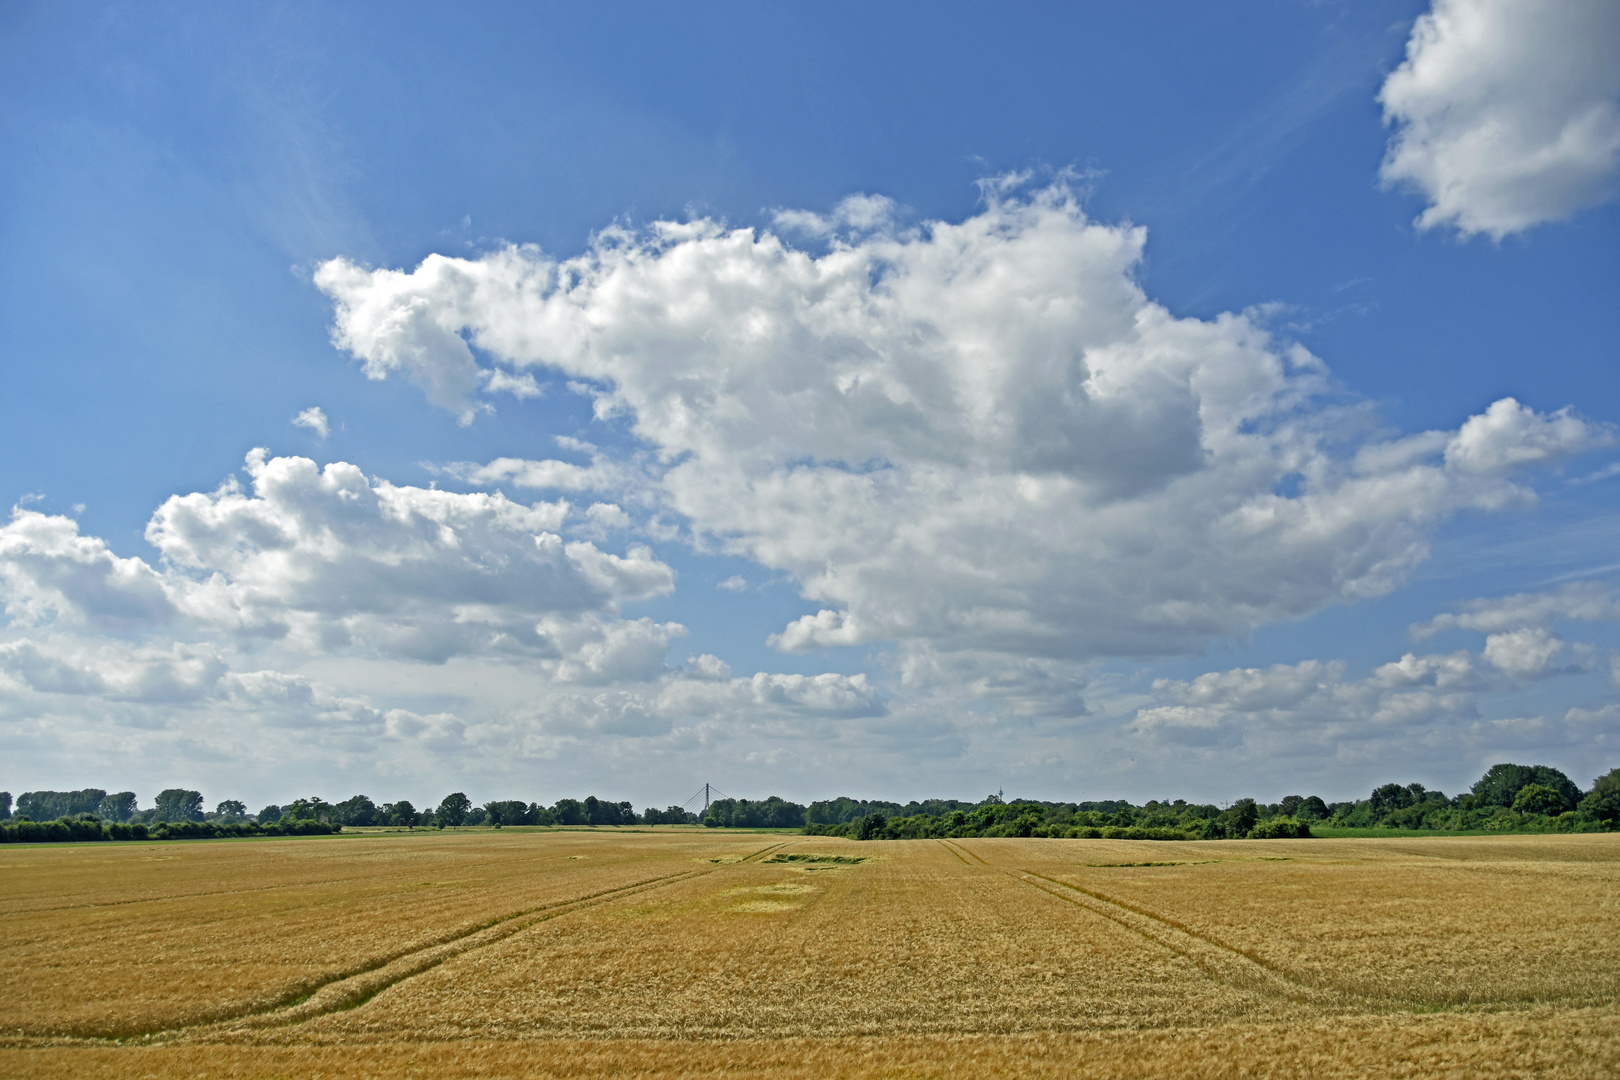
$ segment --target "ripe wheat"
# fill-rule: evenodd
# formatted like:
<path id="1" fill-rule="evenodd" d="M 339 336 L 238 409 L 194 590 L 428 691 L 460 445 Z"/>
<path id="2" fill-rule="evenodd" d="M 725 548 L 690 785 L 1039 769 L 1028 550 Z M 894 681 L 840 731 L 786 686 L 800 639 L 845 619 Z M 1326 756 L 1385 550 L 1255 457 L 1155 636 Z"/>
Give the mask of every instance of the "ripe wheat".
<path id="1" fill-rule="evenodd" d="M 508 830 L 183 845 L 10 849 L 0 871 L 0 972 L 9 994 L 0 1075 L 669 1075 L 853 1076 L 862 1075 L 1088 1075 L 1358 1075 L 1372 1065 L 1411 1075 L 1593 1075 L 1620 1063 L 1620 836 L 1185 843 L 1031 840 L 869 842 L 697 830 L 556 832 Z"/>

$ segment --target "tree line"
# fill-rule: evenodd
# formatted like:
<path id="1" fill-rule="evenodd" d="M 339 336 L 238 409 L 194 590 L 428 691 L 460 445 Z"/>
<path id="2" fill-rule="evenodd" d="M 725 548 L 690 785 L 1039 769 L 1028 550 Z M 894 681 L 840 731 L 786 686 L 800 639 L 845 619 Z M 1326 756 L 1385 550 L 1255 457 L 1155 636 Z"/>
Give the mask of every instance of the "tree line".
<path id="1" fill-rule="evenodd" d="M 140 810 L 135 792 L 108 793 L 102 788 L 73 791 L 33 791 L 17 797 L 14 808 L 11 792 L 0 791 L 0 843 L 85 840 L 184 839 L 263 835 L 313 835 L 339 832 L 343 828 L 389 826 L 411 828 L 526 825 L 551 826 L 694 825 L 699 817 L 677 805 L 660 810 L 652 806 L 638 814 L 629 801 L 616 802 L 589 796 L 582 800 L 563 798 L 549 806 L 517 800 L 495 800 L 476 807 L 464 792 L 450 793 L 434 808 L 417 809 L 410 800 L 379 803 L 362 794 L 332 804 L 317 796 L 296 799 L 286 805 L 269 804 L 253 815 L 240 800 L 222 800 L 209 812 L 199 791 L 175 788 L 161 791 L 150 808 Z"/>
<path id="2" fill-rule="evenodd" d="M 454 792 L 440 801 L 436 808 L 417 809 L 409 800 L 378 803 L 363 794 L 330 805 L 317 798 L 298 800 L 299 812 L 346 826 L 363 827 L 388 826 L 404 827 L 531 826 L 601 826 L 697 824 L 698 816 L 676 805 L 663 810 L 651 807 L 638 814 L 629 801 L 609 801 L 593 795 L 583 799 L 563 798 L 550 805 L 518 800 L 493 800 L 477 806 L 464 792 Z M 259 818 L 286 812 L 274 804 L 261 811 Z"/>
<path id="3" fill-rule="evenodd" d="M 701 816 L 678 806 L 637 810 L 627 801 L 562 798 L 549 805 L 519 800 L 493 800 L 477 806 L 463 791 L 449 794 L 434 807 L 418 809 L 408 800 L 380 803 L 360 794 L 333 804 L 313 795 L 249 814 L 241 801 L 226 799 L 207 812 L 201 792 L 166 788 L 148 809 L 138 809 L 135 793 L 98 790 L 25 792 L 13 807 L 10 792 L 0 792 L 0 841 L 95 839 L 170 839 L 260 835 L 309 835 L 352 827 L 456 828 L 474 826 L 560 826 L 701 825 L 712 828 L 798 829 L 809 835 L 841 836 L 859 840 L 993 836 L 1157 839 L 1309 838 L 1313 826 L 1331 829 L 1380 828 L 1443 831 L 1581 832 L 1620 829 L 1620 769 L 1610 770 L 1584 791 L 1556 768 L 1505 763 L 1492 766 L 1466 793 L 1450 796 L 1417 783 L 1378 785 L 1366 799 L 1330 803 L 1317 796 L 1289 795 L 1272 804 L 1245 797 L 1224 807 L 1181 800 L 1057 802 L 991 796 L 977 803 L 941 798 L 901 803 L 843 797 L 804 805 L 774 796 L 761 800 L 724 798 L 711 803 Z"/>
<path id="4" fill-rule="evenodd" d="M 974 805 L 944 799 L 901 804 L 842 799 L 811 804 L 804 832 L 863 840 L 995 836 L 1189 840 L 1310 837 L 1313 825 L 1320 829 L 1410 829 L 1457 832 L 1587 832 L 1620 829 L 1620 769 L 1610 770 L 1585 792 L 1556 768 L 1503 763 L 1492 766 L 1467 792 L 1452 797 L 1417 783 L 1378 785 L 1366 799 L 1330 803 L 1317 796 L 1290 795 L 1267 805 L 1245 797 L 1223 808 L 1212 804 L 1151 800 L 1140 807 L 1121 800 L 1071 803 L 990 797 Z"/>

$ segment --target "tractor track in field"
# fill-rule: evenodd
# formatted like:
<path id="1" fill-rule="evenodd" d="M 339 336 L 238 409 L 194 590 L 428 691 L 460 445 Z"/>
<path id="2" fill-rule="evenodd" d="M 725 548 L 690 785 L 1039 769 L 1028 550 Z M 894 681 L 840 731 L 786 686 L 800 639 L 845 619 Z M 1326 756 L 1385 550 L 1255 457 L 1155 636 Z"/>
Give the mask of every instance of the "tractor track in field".
<path id="1" fill-rule="evenodd" d="M 1106 919 L 1194 963 L 1208 975 L 1231 986 L 1275 997 L 1322 1006 L 1341 1005 L 1357 995 L 1302 984 L 1272 965 L 1246 951 L 1141 906 L 1105 894 L 1093 889 L 1032 871 L 990 863 L 969 848 L 945 839 L 943 843 L 965 861 L 1002 873 L 1012 879 Z"/>
<path id="2" fill-rule="evenodd" d="M 787 846 L 793 841 L 783 841 L 766 847 L 747 856 L 740 860 L 738 864 L 743 864 L 755 862 L 764 856 L 783 847 Z"/>
<path id="3" fill-rule="evenodd" d="M 11 1045 L 122 1044 L 139 1043 L 147 1045 L 175 1041 L 225 1041 L 255 1032 L 298 1025 L 322 1016 L 358 1008 L 390 988 L 453 959 L 490 946 L 536 925 L 621 899 L 711 874 L 729 865 L 749 864 L 786 844 L 771 844 L 733 863 L 693 869 L 647 879 L 577 897 L 504 914 L 444 938 L 379 959 L 365 966 L 339 973 L 290 999 L 232 1015 L 137 1031 L 93 1033 L 19 1033 L 0 1042 Z"/>

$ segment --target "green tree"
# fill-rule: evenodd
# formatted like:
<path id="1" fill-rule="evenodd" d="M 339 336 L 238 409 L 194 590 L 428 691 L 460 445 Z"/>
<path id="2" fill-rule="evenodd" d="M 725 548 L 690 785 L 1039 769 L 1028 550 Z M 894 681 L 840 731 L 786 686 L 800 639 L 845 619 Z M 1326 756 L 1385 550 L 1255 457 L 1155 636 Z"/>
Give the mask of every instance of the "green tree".
<path id="1" fill-rule="evenodd" d="M 1028 837 L 1033 835 L 1035 829 L 1044 823 L 1044 814 L 1037 808 L 1031 807 L 1024 810 L 1014 822 L 1012 828 L 1013 835 L 1021 837 Z"/>
<path id="2" fill-rule="evenodd" d="M 1253 798 L 1245 798 L 1237 801 L 1225 812 L 1226 824 L 1231 835 L 1236 838 L 1245 837 L 1254 827 L 1258 820 L 1258 809 Z"/>
<path id="3" fill-rule="evenodd" d="M 854 827 L 853 838 L 861 841 L 882 838 L 887 825 L 887 820 L 882 813 L 875 813 L 861 817 Z"/>
<path id="4" fill-rule="evenodd" d="M 257 816 L 257 821 L 261 824 L 270 824 L 280 820 L 282 813 L 282 808 L 276 804 L 269 804 L 260 811 Z"/>
<path id="5" fill-rule="evenodd" d="M 177 822 L 202 820 L 203 815 L 203 797 L 199 792 L 186 789 L 166 789 L 159 793 L 155 801 L 155 820 Z"/>
<path id="6" fill-rule="evenodd" d="M 896 803 L 880 801 L 856 800 L 846 796 L 831 800 L 819 801 L 811 804 L 805 817 L 805 823 L 811 824 L 832 825 L 849 823 L 874 812 L 890 816 L 902 816 L 904 808 Z"/>
<path id="7" fill-rule="evenodd" d="M 84 814 L 95 814 L 99 809 L 101 801 L 106 795 L 105 790 L 92 788 L 66 792 L 50 791 L 24 792 L 17 800 L 16 813 L 36 821 L 45 821 Z"/>
<path id="8" fill-rule="evenodd" d="M 213 816 L 217 819 L 229 822 L 240 821 L 246 817 L 246 805 L 239 800 L 223 800 L 217 804 Z"/>
<path id="9" fill-rule="evenodd" d="M 732 799 L 720 799 L 711 804 L 704 823 L 723 827 L 746 828 L 799 828 L 811 823 L 806 807 L 773 795 L 764 800 Z M 896 804 L 884 804 L 894 814 L 885 813 L 885 817 L 902 817 Z M 816 816 L 831 816 L 824 812 Z"/>
<path id="10" fill-rule="evenodd" d="M 1556 815 L 1563 812 L 1566 803 L 1562 795 L 1552 788 L 1542 784 L 1530 783 L 1519 789 L 1515 796 L 1512 808 L 1521 813 L 1548 815 Z"/>
<path id="11" fill-rule="evenodd" d="M 1328 807 L 1319 796 L 1311 795 L 1302 800 L 1295 811 L 1295 816 L 1308 820 L 1319 820 L 1327 818 L 1329 814 Z"/>
<path id="12" fill-rule="evenodd" d="M 331 819 L 339 824 L 347 826 L 371 826 L 379 823 L 382 819 L 379 809 L 370 798 L 364 795 L 355 795 L 332 806 Z"/>
<path id="13" fill-rule="evenodd" d="M 390 825 L 412 827 L 419 823 L 418 819 L 419 815 L 410 801 L 406 800 L 402 800 L 387 805 L 387 820 Z"/>
<path id="14" fill-rule="evenodd" d="M 103 819 L 115 822 L 127 822 L 136 812 L 137 797 L 133 791 L 124 791 L 106 795 L 100 802 L 97 813 Z"/>
<path id="15" fill-rule="evenodd" d="M 697 816 L 681 806 L 672 805 L 661 811 L 650 806 L 642 816 L 644 822 L 650 825 L 663 824 L 671 825 L 696 824 L 698 820 Z"/>
<path id="16" fill-rule="evenodd" d="M 1611 827 L 1620 824 L 1620 767 L 1595 779 L 1592 791 L 1581 801 L 1580 810 L 1590 819 L 1601 822 Z"/>
<path id="17" fill-rule="evenodd" d="M 566 825 L 578 825 L 585 824 L 584 809 L 579 801 L 568 798 L 558 800 L 554 805 L 553 810 L 554 818 L 557 824 Z"/>
<path id="18" fill-rule="evenodd" d="M 619 816 L 618 807 L 614 804 L 604 803 L 593 795 L 584 799 L 583 810 L 586 824 L 594 825 L 619 825 Z"/>
<path id="19" fill-rule="evenodd" d="M 472 805 L 470 800 L 463 792 L 455 792 L 445 797 L 441 802 L 435 814 L 436 821 L 440 824 L 454 827 L 462 825 L 467 817 Z"/>
<path id="20" fill-rule="evenodd" d="M 704 815 L 702 823 L 705 827 L 730 827 L 733 823 L 732 819 L 738 800 L 730 798 L 715 799 L 708 807 Z"/>
<path id="21" fill-rule="evenodd" d="M 1372 810 L 1377 814 L 1410 806 L 1413 802 L 1413 794 L 1409 787 L 1394 783 L 1386 783 L 1374 789 L 1369 800 Z"/>
<path id="22" fill-rule="evenodd" d="M 5 819 L 11 817 L 12 797 L 10 791 L 0 791 L 0 819 Z"/>
<path id="23" fill-rule="evenodd" d="M 490 822 L 507 826 L 518 825 L 534 825 L 543 823 L 538 819 L 541 808 L 534 804 L 526 804 L 520 800 L 496 800 L 485 803 L 485 809 L 489 812 Z"/>
<path id="24" fill-rule="evenodd" d="M 282 810 L 282 818 L 294 821 L 330 821 L 332 806 L 316 795 L 310 797 L 297 799 Z"/>
<path id="25" fill-rule="evenodd" d="M 1563 801 L 1562 809 L 1572 809 L 1582 796 L 1578 788 L 1563 772 L 1548 766 L 1526 766 L 1509 763 L 1500 763 L 1491 767 L 1472 788 L 1475 805 L 1511 807 L 1519 791 L 1527 785 L 1536 784 L 1550 788 L 1557 792 Z"/>

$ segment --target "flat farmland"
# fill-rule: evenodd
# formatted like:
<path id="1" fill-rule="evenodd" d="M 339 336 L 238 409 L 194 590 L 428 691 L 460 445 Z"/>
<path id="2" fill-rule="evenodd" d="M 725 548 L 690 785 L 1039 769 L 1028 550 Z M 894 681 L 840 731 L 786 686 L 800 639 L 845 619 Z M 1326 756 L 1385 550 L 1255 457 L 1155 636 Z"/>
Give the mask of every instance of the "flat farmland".
<path id="1" fill-rule="evenodd" d="M 1620 835 L 1175 843 L 1052 839 L 871 842 L 692 829 L 646 830 L 401 832 L 252 842 L 17 846 L 0 849 L 0 977 L 7 988 L 0 1076 L 1061 1076 L 1620 1075 Z"/>

